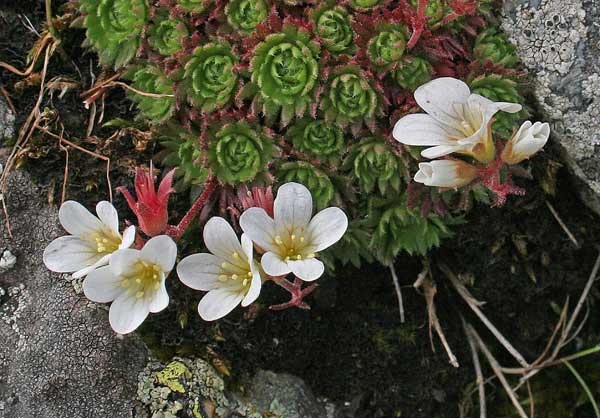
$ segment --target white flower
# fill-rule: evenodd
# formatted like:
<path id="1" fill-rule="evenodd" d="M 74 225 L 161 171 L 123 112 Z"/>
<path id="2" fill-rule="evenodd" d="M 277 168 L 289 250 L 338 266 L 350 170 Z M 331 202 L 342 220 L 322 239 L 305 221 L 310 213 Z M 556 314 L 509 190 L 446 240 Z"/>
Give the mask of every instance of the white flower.
<path id="1" fill-rule="evenodd" d="M 160 235 L 149 240 L 141 250 L 131 249 L 123 249 L 114 253 L 110 259 L 109 265 L 97 269 L 88 274 L 83 283 L 83 290 L 87 298 L 95 302 L 105 303 L 112 302 L 109 313 L 109 321 L 114 331 L 120 334 L 126 334 L 132 332 L 143 322 L 150 312 L 155 313 L 161 311 L 167 307 L 169 300 L 165 285 L 165 279 L 174 266 L 177 254 L 177 246 L 171 238 L 165 235 Z"/>
<path id="2" fill-rule="evenodd" d="M 208 291 L 198 305 L 199 314 L 205 321 L 212 321 L 223 317 L 233 310 L 240 302 L 243 307 L 248 306 L 258 298 L 262 284 L 258 263 L 253 259 L 253 244 L 246 234 L 241 235 L 241 244 L 232 228 L 226 220 L 220 217 L 212 217 L 204 227 L 203 236 L 205 245 L 212 254 L 207 253 L 193 254 L 183 259 L 177 266 L 177 272 L 180 279 L 185 285 L 197 290 Z"/>
<path id="3" fill-rule="evenodd" d="M 495 151 L 490 128 L 493 116 L 499 111 L 515 113 L 521 110 L 521 104 L 502 102 L 494 102 L 477 94 L 471 94 L 469 87 L 462 81 L 448 77 L 433 80 L 421 86 L 415 91 L 414 96 L 416 101 L 427 114 L 413 114 L 405 116 L 396 123 L 392 134 L 396 140 L 404 144 L 418 146 L 433 146 L 422 151 L 421 156 L 432 159 L 447 155 L 455 152 L 471 156 L 484 163 L 488 163 L 493 160 Z"/>
<path id="4" fill-rule="evenodd" d="M 43 256 L 43 260 L 47 268 L 52 271 L 61 273 L 74 272 L 73 277 L 77 278 L 82 277 L 98 267 L 108 264 L 111 254 L 120 249 L 129 248 L 135 240 L 135 226 L 126 227 L 122 237 L 119 231 L 119 223 L 117 211 L 112 204 L 106 201 L 99 202 L 96 207 L 97 217 L 93 215 L 79 203 L 74 201 L 66 201 L 61 206 L 59 213 L 59 220 L 64 229 L 71 235 L 60 237 L 51 242 L 45 250 Z"/>
<path id="5" fill-rule="evenodd" d="M 336 207 L 329 207 L 316 214 L 311 221 L 312 209 L 312 198 L 308 189 L 303 185 L 296 183 L 286 183 L 279 188 L 274 204 L 274 219 L 268 216 L 264 209 L 254 207 L 245 211 L 240 218 L 240 225 L 243 230 L 258 246 L 267 251 L 261 258 L 261 263 L 265 272 L 272 276 L 282 276 L 291 272 L 304 281 L 312 281 L 317 279 L 324 273 L 324 264 L 316 258 L 316 253 L 325 249 L 337 242 L 344 234 L 348 225 L 347 217 L 342 210 Z"/>
<path id="6" fill-rule="evenodd" d="M 545 146 L 550 134 L 550 127 L 548 123 L 535 122 L 525 121 L 516 133 L 506 145 L 502 153 L 502 160 L 509 165 L 517 164 L 533 155 Z"/>
<path id="7" fill-rule="evenodd" d="M 419 171 L 415 174 L 414 181 L 422 183 L 428 186 L 438 187 L 455 188 L 464 186 L 472 182 L 478 176 L 478 172 L 477 168 L 461 160 L 448 159 L 446 160 L 436 160 L 419 164 Z"/>

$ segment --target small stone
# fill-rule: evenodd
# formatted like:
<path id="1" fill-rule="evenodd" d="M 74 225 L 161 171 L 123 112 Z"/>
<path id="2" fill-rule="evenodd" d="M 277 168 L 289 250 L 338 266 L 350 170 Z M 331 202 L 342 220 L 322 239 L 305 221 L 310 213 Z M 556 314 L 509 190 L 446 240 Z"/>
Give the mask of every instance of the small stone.
<path id="1" fill-rule="evenodd" d="M 0 258 L 0 272 L 3 272 L 8 270 L 12 268 L 16 265 L 17 259 L 18 258 L 9 251 L 10 250 L 5 250 Z"/>

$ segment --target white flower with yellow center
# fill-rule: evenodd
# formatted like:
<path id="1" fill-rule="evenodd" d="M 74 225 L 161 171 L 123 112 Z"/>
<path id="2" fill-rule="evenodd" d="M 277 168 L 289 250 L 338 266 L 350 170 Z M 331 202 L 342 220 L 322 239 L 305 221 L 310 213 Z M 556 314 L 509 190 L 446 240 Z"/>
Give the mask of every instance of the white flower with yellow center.
<path id="1" fill-rule="evenodd" d="M 316 258 L 318 253 L 336 243 L 346 231 L 348 223 L 345 213 L 337 207 L 329 207 L 319 212 L 311 220 L 312 212 L 312 197 L 309 190 L 303 185 L 296 183 L 286 183 L 279 188 L 274 204 L 274 218 L 269 217 L 264 209 L 254 207 L 247 210 L 240 216 L 240 226 L 253 242 L 266 251 L 261 260 L 261 265 L 267 274 L 274 277 L 286 275 L 291 272 L 299 278 L 305 281 L 313 281 L 319 278 L 324 272 L 324 264 Z"/>
<path id="2" fill-rule="evenodd" d="M 461 160 L 449 159 L 445 160 L 436 160 L 429 162 L 419 163 L 419 170 L 415 175 L 414 180 L 419 183 L 434 187 L 455 188 L 464 186 L 472 182 L 478 175 L 478 169 L 475 167 Z"/>
<path id="3" fill-rule="evenodd" d="M 484 163 L 489 163 L 494 159 L 495 149 L 492 137 L 491 125 L 494 115 L 499 111 L 515 113 L 521 110 L 521 104 L 502 102 L 494 102 L 478 94 L 471 94 L 469 87 L 462 81 L 449 77 L 443 77 L 431 81 L 417 88 L 414 94 L 417 104 L 427 113 L 406 115 L 396 123 L 393 132 L 394 139 L 404 144 L 415 146 L 433 146 L 422 151 L 422 157 L 433 159 L 453 153 L 458 153 L 470 156 Z"/>
<path id="4" fill-rule="evenodd" d="M 180 279 L 186 286 L 197 290 L 208 291 L 198 305 L 199 314 L 205 320 L 210 321 L 222 318 L 240 304 L 244 307 L 248 306 L 258 298 L 262 284 L 258 263 L 253 259 L 253 244 L 246 234 L 241 235 L 241 244 L 232 228 L 226 220 L 220 217 L 212 217 L 205 226 L 203 233 L 204 242 L 211 254 L 207 253 L 193 254 L 183 259 L 177 266 L 177 272 Z"/>
<path id="5" fill-rule="evenodd" d="M 74 201 L 66 201 L 61 206 L 59 213 L 59 220 L 64 229 L 71 235 L 60 237 L 51 242 L 46 248 L 43 255 L 43 260 L 47 268 L 52 271 L 62 273 L 69 273 L 74 272 L 73 277 L 78 278 L 84 276 L 96 268 L 108 264 L 111 254 L 120 249 L 129 248 L 135 240 L 135 226 L 126 227 L 122 237 L 119 231 L 119 221 L 117 212 L 113 205 L 106 201 L 99 202 L 96 207 L 97 217 L 93 215 L 79 203 Z"/>
<path id="6" fill-rule="evenodd" d="M 150 312 L 154 313 L 159 312 L 166 308 L 169 302 L 169 298 L 165 285 L 165 280 L 175 264 L 177 253 L 177 246 L 171 238 L 165 235 L 160 235 L 149 240 L 141 250 L 131 249 L 122 249 L 113 254 L 108 265 L 97 269 L 88 274 L 83 283 L 83 290 L 87 298 L 95 302 L 104 303 L 112 302 L 109 312 L 109 321 L 114 331 L 120 334 L 130 333 L 140 326 Z"/>
<path id="7" fill-rule="evenodd" d="M 529 158 L 543 148 L 547 142 L 550 134 L 550 125 L 546 123 L 526 121 L 506 144 L 501 156 L 503 161 L 510 165 L 518 164 L 524 160 Z"/>

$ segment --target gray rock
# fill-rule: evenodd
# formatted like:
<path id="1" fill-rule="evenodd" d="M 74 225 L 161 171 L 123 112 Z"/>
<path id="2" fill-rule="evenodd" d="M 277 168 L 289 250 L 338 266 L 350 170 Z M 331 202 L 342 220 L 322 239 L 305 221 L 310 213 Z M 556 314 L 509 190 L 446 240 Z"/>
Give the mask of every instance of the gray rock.
<path id="1" fill-rule="evenodd" d="M 308 386 L 298 377 L 284 373 L 276 373 L 269 371 L 259 370 L 250 383 L 247 394 L 250 399 L 252 404 L 261 412 L 269 412 L 280 415 L 286 418 L 327 418 L 327 413 L 325 409 L 316 399 Z"/>
<path id="2" fill-rule="evenodd" d="M 564 152 L 564 157 L 575 176 L 584 201 L 600 214 L 600 94 L 600 3 L 595 0 L 504 0 L 502 26 L 517 48 L 518 54 L 532 76 L 534 92 L 544 119 L 552 124 L 554 136 Z"/>
<path id="3" fill-rule="evenodd" d="M 65 277 L 47 271 L 42 261 L 42 251 L 50 240 L 64 233 L 57 224 L 57 210 L 48 207 L 43 192 L 33 185 L 25 173 L 17 172 L 10 175 L 7 199 L 13 238 L 9 237 L 4 217 L 0 212 L 0 248 L 10 248 L 18 258 L 13 268 L 0 274 L 0 286 L 6 294 L 0 298 L 0 417 L 13 418 L 80 418 L 133 417 L 138 374 L 146 366 L 148 355 L 146 347 L 137 336 L 118 337 L 109 327 L 106 308 L 89 303 L 82 295 L 77 295 Z"/>
<path id="4" fill-rule="evenodd" d="M 0 95 L 0 144 L 3 139 L 11 138 L 14 134 L 14 128 L 15 116 L 12 111 L 7 104 L 6 101 L 2 95 Z"/>

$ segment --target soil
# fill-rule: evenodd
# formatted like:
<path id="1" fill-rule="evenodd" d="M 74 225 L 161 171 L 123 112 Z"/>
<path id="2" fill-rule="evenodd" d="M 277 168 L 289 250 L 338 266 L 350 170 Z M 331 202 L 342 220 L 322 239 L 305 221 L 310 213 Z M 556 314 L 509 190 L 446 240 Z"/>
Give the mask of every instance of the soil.
<path id="1" fill-rule="evenodd" d="M 475 207 L 467 216 L 468 223 L 454 228 L 456 235 L 430 254 L 432 276 L 437 285 L 436 303 L 438 318 L 461 367 L 451 367 L 437 336 L 433 336 L 434 353 L 430 340 L 425 297 L 411 286 L 422 269 L 422 260 L 402 255 L 396 262 L 404 295 L 406 323 L 400 323 L 396 296 L 389 271 L 381 267 L 339 268 L 334 277 L 323 277 L 319 288 L 308 300 L 313 309 L 270 312 L 265 308 L 287 296 L 280 289 L 267 286 L 260 308 L 252 313 L 240 311 L 217 323 L 203 323 L 194 312 L 199 296 L 171 280 L 169 292 L 177 297 L 169 309 L 147 320 L 141 331 L 156 355 L 165 359 L 175 354 L 196 354 L 208 356 L 231 371 L 230 385 L 242 388 L 244 379 L 259 368 L 292 373 L 304 379 L 317 395 L 343 406 L 348 417 L 367 418 L 451 418 L 459 416 L 458 405 L 466 400 L 475 378 L 469 348 L 461 326 L 461 315 L 474 324 L 480 324 L 437 267 L 443 263 L 470 280 L 473 296 L 485 302 L 484 312 L 526 358 L 534 359 L 542 352 L 558 319 L 558 312 L 569 295 L 573 307 L 590 273 L 600 245 L 600 222 L 577 198 L 567 170 L 561 167 L 556 174 L 555 198 L 547 194 L 539 184 L 548 185 L 550 168 L 561 158 L 551 144 L 543 155 L 535 159 L 534 179 L 522 182 L 528 191 L 524 198 L 511 198 L 503 208 Z M 23 69 L 24 59 L 36 36 L 24 27 L 18 14 L 26 15 L 37 29 L 44 20 L 43 1 L 23 1 L 0 4 L 0 59 Z M 106 185 L 103 178 L 104 162 L 71 150 L 68 196 L 88 204 L 106 198 Z M 36 135 L 33 149 L 44 152 L 23 158 L 23 166 L 32 172 L 56 203 L 59 199 L 65 160 L 55 141 Z M 73 58 L 83 78 L 74 67 L 55 56 L 49 68 L 49 74 L 81 79 L 86 88 L 91 85 L 90 69 L 99 74 L 94 56 L 80 49 L 83 31 L 73 30 L 62 46 L 69 57 Z M 81 142 L 88 122 L 88 111 L 81 105 L 80 90 L 67 93 L 63 99 L 48 100 L 44 105 L 57 107 L 69 138 L 92 150 L 100 145 Z M 131 185 L 131 167 L 153 155 L 152 145 L 144 153 L 136 153 L 131 138 L 125 137 L 100 150 L 115 159 L 111 176 L 114 185 Z M 0 81 L 9 91 L 17 111 L 17 128 L 23 123 L 38 95 L 34 85 L 18 93 L 14 87 L 19 78 L 2 70 Z M 598 289 L 592 291 L 589 319 L 571 351 L 588 347 L 598 340 Z M 106 121 L 116 117 L 133 118 L 130 105 L 121 91 L 112 90 L 106 101 Z M 514 365 L 509 356 L 483 327 L 475 325 L 503 365 Z M 579 248 L 573 244 L 545 204 L 549 201 L 578 240 Z M 591 408 L 572 401 L 572 418 L 591 417 Z M 491 409 L 505 410 L 500 389 L 491 396 Z M 555 385 L 550 374 L 542 373 L 535 381 Z M 106 139 L 113 131 L 102 127 L 95 134 Z M 118 208 L 127 211 L 122 198 L 116 198 Z"/>

